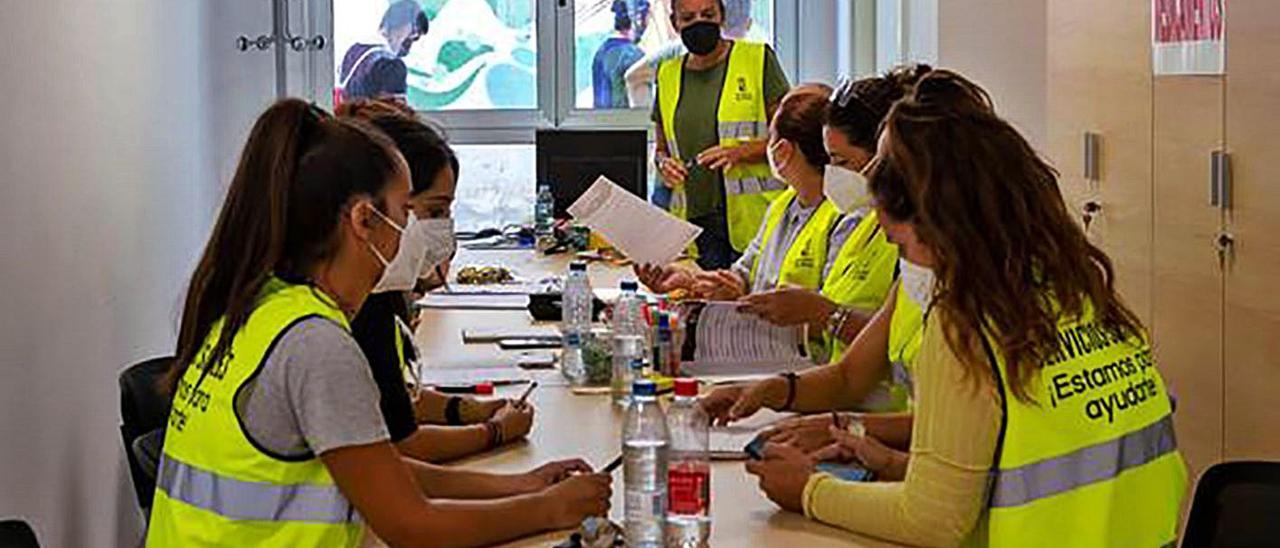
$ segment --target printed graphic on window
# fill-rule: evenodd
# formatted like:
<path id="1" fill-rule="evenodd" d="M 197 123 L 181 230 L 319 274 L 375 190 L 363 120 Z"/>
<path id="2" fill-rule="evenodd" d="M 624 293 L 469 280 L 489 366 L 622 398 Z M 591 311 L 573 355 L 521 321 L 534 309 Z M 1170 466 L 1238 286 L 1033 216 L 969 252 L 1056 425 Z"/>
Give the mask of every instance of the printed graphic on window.
<path id="1" fill-rule="evenodd" d="M 334 0 L 335 102 L 362 97 L 399 97 L 416 109 L 428 111 L 534 109 L 537 105 L 537 66 L 535 0 Z"/>

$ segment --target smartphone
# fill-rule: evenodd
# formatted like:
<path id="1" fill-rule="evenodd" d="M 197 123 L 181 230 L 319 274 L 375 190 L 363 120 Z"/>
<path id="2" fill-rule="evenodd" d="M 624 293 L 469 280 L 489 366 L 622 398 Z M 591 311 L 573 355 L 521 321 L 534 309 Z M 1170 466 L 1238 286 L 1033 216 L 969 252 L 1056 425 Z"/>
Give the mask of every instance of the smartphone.
<path id="1" fill-rule="evenodd" d="M 548 339 L 522 338 L 517 339 L 503 339 L 498 341 L 499 347 L 503 350 L 520 350 L 543 349 L 555 349 L 561 346 L 561 342 Z"/>
<path id="2" fill-rule="evenodd" d="M 766 440 L 758 435 L 742 449 L 751 460 L 763 460 L 764 456 L 764 449 L 766 444 Z"/>
<path id="3" fill-rule="evenodd" d="M 874 474 L 870 471 L 862 467 L 855 464 L 849 464 L 827 463 L 818 463 L 815 467 L 817 471 L 830 474 L 841 480 L 853 482 L 868 482 L 874 480 Z"/>
<path id="4" fill-rule="evenodd" d="M 516 357 L 516 365 L 522 369 L 550 369 L 554 368 L 556 362 L 556 358 L 554 354 L 549 352 L 525 352 Z"/>

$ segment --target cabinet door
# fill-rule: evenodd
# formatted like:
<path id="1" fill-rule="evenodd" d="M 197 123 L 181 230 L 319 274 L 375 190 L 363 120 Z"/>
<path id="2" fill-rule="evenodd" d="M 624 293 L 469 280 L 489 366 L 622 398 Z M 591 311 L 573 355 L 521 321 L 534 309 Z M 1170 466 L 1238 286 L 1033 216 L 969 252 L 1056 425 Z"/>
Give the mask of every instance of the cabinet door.
<path id="1" fill-rule="evenodd" d="M 1175 419 L 1178 442 L 1194 476 L 1222 457 L 1223 423 L 1223 277 L 1213 243 L 1222 225 L 1222 212 L 1210 203 L 1210 175 L 1211 153 L 1223 146 L 1223 78 L 1174 76 L 1156 78 L 1154 86 L 1154 154 L 1155 158 L 1153 320 L 1151 325 L 1157 365 L 1178 402 Z"/>
<path id="2" fill-rule="evenodd" d="M 1276 121 L 1280 111 L 1280 16 L 1274 0 L 1233 0 L 1228 4 L 1227 35 L 1228 58 L 1226 104 L 1227 146 L 1232 155 L 1234 181 L 1233 204 L 1228 213 L 1228 228 L 1235 240 L 1233 257 L 1228 267 L 1226 279 L 1226 402 L 1226 457 L 1234 459 L 1255 458 L 1280 459 L 1280 405 L 1276 405 L 1280 381 L 1280 263 L 1280 165 L 1277 158 Z"/>
<path id="3" fill-rule="evenodd" d="M 1142 2 L 1106 0 L 1048 0 L 1048 140 L 1051 160 L 1061 173 L 1060 182 L 1068 208 L 1078 212 L 1083 221 L 1085 205 L 1092 201 L 1101 207 L 1087 226 L 1091 239 L 1108 253 L 1116 265 L 1118 287 L 1126 300 L 1145 322 L 1151 319 L 1152 159 L 1152 86 L 1150 50 L 1150 4 Z M 1100 179 L 1096 182 L 1085 179 L 1084 134 L 1088 132 L 1100 134 Z"/>

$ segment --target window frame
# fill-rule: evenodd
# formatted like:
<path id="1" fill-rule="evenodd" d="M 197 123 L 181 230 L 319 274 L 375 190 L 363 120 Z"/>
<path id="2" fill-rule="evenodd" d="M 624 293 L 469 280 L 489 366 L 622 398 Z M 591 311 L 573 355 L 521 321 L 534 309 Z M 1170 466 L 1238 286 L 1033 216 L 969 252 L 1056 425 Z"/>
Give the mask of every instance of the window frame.
<path id="1" fill-rule="evenodd" d="M 575 30 L 575 6 L 573 0 L 532 0 L 535 12 L 537 102 L 534 109 L 443 110 L 419 112 L 447 128 L 451 141 L 460 144 L 534 144 L 537 130 L 548 129 L 645 129 L 652 131 L 648 109 L 580 109 L 575 106 L 576 87 L 574 66 L 576 41 Z M 799 19 L 801 0 L 773 0 L 773 45 L 790 80 L 795 81 L 800 39 L 795 22 Z M 332 90 L 334 85 L 333 61 L 319 64 L 319 90 Z M 316 0 L 324 3 L 323 13 L 327 15 L 328 36 L 333 36 L 333 5 L 336 0 Z M 321 91 L 315 99 L 332 106 L 330 94 Z"/>

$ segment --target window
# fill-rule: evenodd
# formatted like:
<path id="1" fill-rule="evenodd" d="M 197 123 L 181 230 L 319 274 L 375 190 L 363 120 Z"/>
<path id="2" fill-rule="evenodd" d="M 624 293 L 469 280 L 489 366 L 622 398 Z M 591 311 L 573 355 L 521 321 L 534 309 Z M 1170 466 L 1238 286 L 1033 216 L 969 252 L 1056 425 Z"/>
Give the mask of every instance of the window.
<path id="1" fill-rule="evenodd" d="M 670 0 L 317 0 L 332 3 L 334 84 L 349 98 L 361 86 L 388 86 L 403 94 L 408 103 L 447 129 L 462 164 L 454 215 L 459 230 L 474 230 L 530 221 L 535 195 L 535 130 L 543 128 L 648 127 L 653 93 L 642 72 L 630 91 L 622 84 L 626 71 L 640 58 L 652 62 L 648 78 L 656 71 L 656 58 L 682 51 L 679 37 L 669 22 Z M 798 13 L 799 0 L 725 0 L 729 21 L 728 36 L 775 44 L 775 21 L 781 14 Z M 603 48 L 602 58 L 612 58 L 601 78 L 612 83 L 607 93 L 594 87 L 593 63 Z M 415 33 L 415 16 L 420 11 L 430 21 L 427 34 Z M 620 15 L 626 15 L 629 30 L 623 33 Z M 796 47 L 778 43 L 778 49 L 794 51 Z"/>

